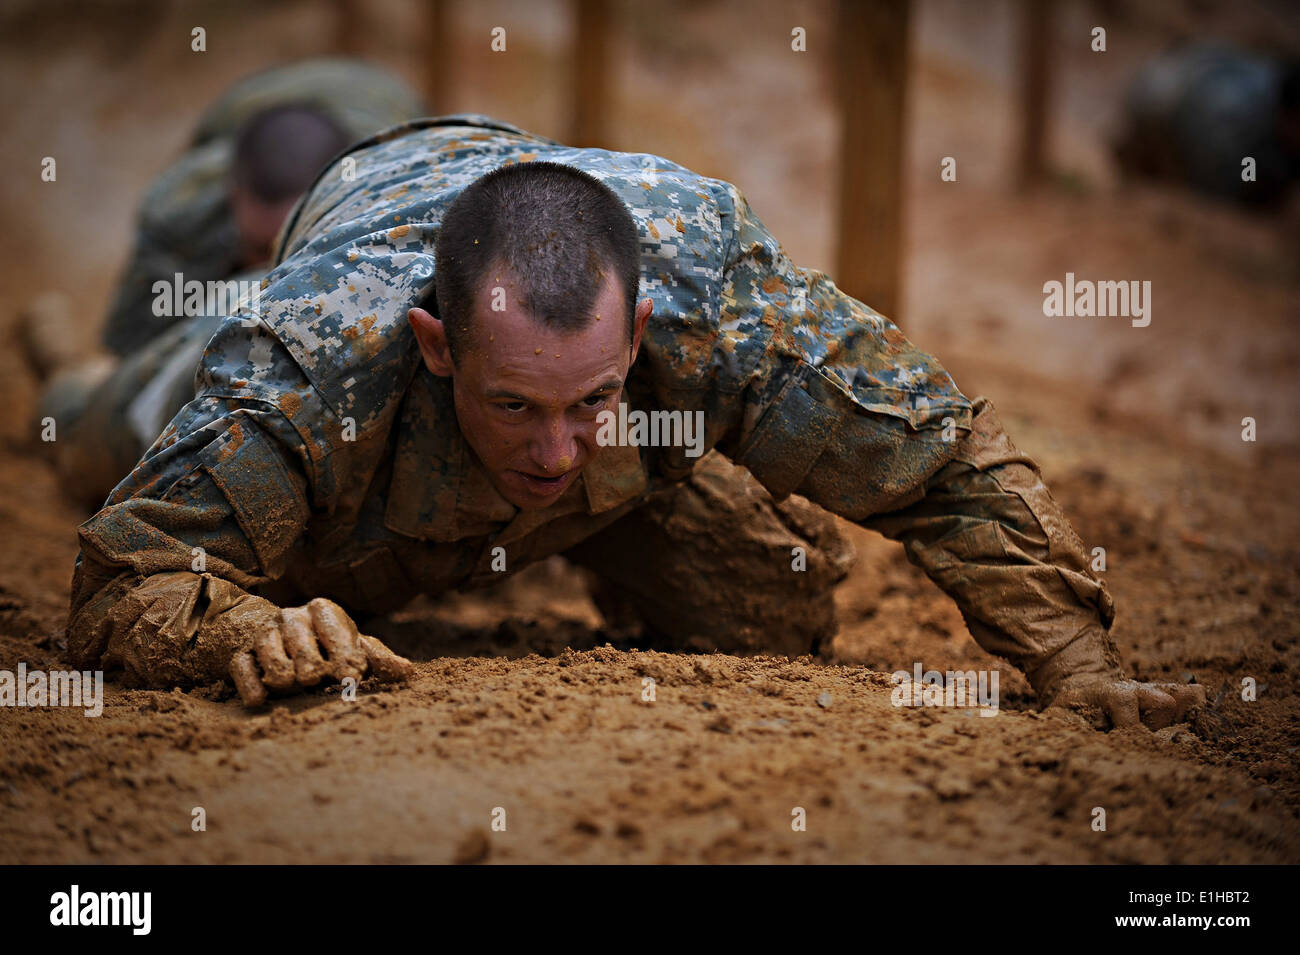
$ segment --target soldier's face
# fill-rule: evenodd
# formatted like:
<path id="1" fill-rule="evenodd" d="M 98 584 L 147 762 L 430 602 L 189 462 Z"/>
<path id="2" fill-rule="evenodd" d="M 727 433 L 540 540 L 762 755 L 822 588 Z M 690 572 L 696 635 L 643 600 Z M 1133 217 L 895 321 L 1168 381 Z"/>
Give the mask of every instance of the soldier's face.
<path id="1" fill-rule="evenodd" d="M 547 328 L 514 304 L 510 283 L 503 282 L 488 282 L 476 305 L 469 343 L 453 366 L 448 352 L 436 342 L 442 335 L 441 323 L 422 309 L 413 309 L 410 317 L 427 364 L 435 374 L 452 376 L 457 416 L 463 434 L 500 494 L 520 509 L 539 509 L 554 503 L 574 482 L 600 449 L 596 441 L 600 411 L 616 410 L 651 307 L 649 298 L 638 304 L 630 346 L 622 296 L 617 281 L 611 277 L 599 296 L 593 313 L 601 317 L 577 332 L 560 332 Z M 506 295 L 493 298 L 492 287 L 503 286 Z"/>
<path id="2" fill-rule="evenodd" d="M 234 185 L 231 192 L 231 208 L 239 239 L 239 255 L 242 266 L 253 267 L 269 262 L 273 251 L 272 247 L 280 229 L 294 206 L 296 200 L 292 198 L 278 203 L 270 203 L 260 200 L 244 189 Z"/>

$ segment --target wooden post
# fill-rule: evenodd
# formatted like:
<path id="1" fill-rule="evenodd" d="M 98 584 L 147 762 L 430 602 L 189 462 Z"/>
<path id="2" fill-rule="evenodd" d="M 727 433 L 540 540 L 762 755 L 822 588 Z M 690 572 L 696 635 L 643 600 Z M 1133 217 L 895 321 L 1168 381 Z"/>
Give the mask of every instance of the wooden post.
<path id="1" fill-rule="evenodd" d="M 1041 180 L 1047 168 L 1047 111 L 1051 96 L 1049 58 L 1052 20 L 1049 0 L 1020 0 L 1020 94 L 1021 122 L 1016 184 L 1023 190 Z"/>
<path id="2" fill-rule="evenodd" d="M 361 37 L 362 3 L 358 0 L 335 0 L 335 49 L 343 55 L 358 55 L 362 48 Z"/>
<path id="3" fill-rule="evenodd" d="M 427 7 L 427 36 L 421 55 L 425 65 L 424 97 L 432 116 L 452 112 L 447 105 L 452 99 L 451 93 L 454 80 L 454 45 L 451 34 L 452 25 L 451 0 L 424 0 Z"/>
<path id="4" fill-rule="evenodd" d="M 608 0 L 573 0 L 573 10 L 575 23 L 574 42 L 571 58 L 573 64 L 572 83 L 572 125 L 569 145 L 576 146 L 607 146 L 606 123 L 608 96 L 612 77 L 610 71 L 611 18 Z"/>
<path id="5" fill-rule="evenodd" d="M 908 0 L 840 0 L 838 9 L 837 76 L 841 116 L 839 228 L 836 283 L 849 294 L 890 318 L 896 319 L 901 297 L 901 262 L 903 177 L 910 10 Z"/>

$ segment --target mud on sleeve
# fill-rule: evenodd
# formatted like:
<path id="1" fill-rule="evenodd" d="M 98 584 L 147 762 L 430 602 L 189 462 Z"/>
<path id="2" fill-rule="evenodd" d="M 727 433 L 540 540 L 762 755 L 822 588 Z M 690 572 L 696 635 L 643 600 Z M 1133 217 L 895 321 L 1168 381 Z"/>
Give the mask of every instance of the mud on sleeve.
<path id="1" fill-rule="evenodd" d="M 1115 610 L 1104 585 L 1090 573 L 1081 543 L 1044 486 L 1034 463 L 1014 449 L 987 401 L 970 402 L 935 358 L 914 346 L 892 322 L 837 288 L 823 273 L 796 268 L 739 195 L 735 194 L 735 237 L 723 280 L 722 330 L 737 342 L 721 349 L 744 374 L 730 434 L 718 447 L 745 467 L 777 498 L 796 492 L 835 513 L 904 542 L 908 556 L 957 602 L 976 641 L 1024 669 L 1040 693 L 1048 693 L 1065 673 L 1119 669 L 1108 631 Z"/>
<path id="2" fill-rule="evenodd" d="M 1041 698 L 1050 698 L 1061 678 L 1074 673 L 1117 673 L 1121 668 L 1109 634 L 1115 607 L 1104 583 L 1092 574 L 1083 545 L 1045 485 L 1035 462 L 1017 450 L 1005 433 L 991 404 L 981 397 L 974 403 L 975 416 L 970 434 L 958 443 L 953 460 L 926 482 L 924 497 L 907 507 L 867 518 L 861 523 L 905 544 L 907 556 L 958 603 L 972 636 L 986 651 L 1004 657 L 1023 670 Z"/>
<path id="3" fill-rule="evenodd" d="M 720 358 L 715 361 L 717 389 L 725 394 L 735 382 L 728 433 L 718 448 L 747 469 L 778 499 L 798 490 L 832 512 L 853 520 L 908 503 L 922 493 L 924 481 L 953 457 L 956 438 L 970 429 L 971 405 L 937 361 L 911 343 L 892 322 L 836 287 L 822 272 L 797 268 L 739 195 L 734 195 L 736 230 L 722 285 Z"/>
<path id="4" fill-rule="evenodd" d="M 271 603 L 248 595 L 242 588 L 279 575 L 289 551 L 304 530 L 309 516 L 305 479 L 286 440 L 295 433 L 277 412 L 248 403 L 205 397 L 189 404 L 177 418 L 192 426 L 183 437 L 156 445 L 100 512 L 79 528 L 82 549 L 75 574 L 68 633 L 69 650 L 78 663 L 122 667 L 139 683 L 161 686 L 223 678 L 228 660 L 251 636 L 247 628 L 277 612 Z"/>

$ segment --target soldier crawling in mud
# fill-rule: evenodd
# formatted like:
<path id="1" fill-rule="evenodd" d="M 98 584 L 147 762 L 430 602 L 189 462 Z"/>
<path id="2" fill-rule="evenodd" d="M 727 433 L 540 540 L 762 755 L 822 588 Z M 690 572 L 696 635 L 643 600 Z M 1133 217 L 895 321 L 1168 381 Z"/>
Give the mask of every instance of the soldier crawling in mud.
<path id="1" fill-rule="evenodd" d="M 63 296 L 47 296 L 30 308 L 24 329 L 36 372 L 50 377 L 37 418 L 58 423 L 57 439 L 49 444 L 65 493 L 96 509 L 115 484 L 134 466 L 162 428 L 193 395 L 194 370 L 222 315 L 192 308 L 158 308 L 182 296 L 172 288 L 256 285 L 271 265 L 274 240 L 292 208 L 321 167 L 351 143 L 425 113 L 420 98 L 395 77 L 378 68 L 345 58 L 301 61 L 256 74 L 234 85 L 204 112 L 185 152 L 152 183 L 140 208 L 136 242 L 102 330 L 104 353 L 88 357 L 80 346 L 79 317 Z"/>
<path id="2" fill-rule="evenodd" d="M 494 582 L 503 554 L 509 573 L 557 553 L 587 568 L 640 614 L 653 647 L 790 654 L 814 652 L 835 633 L 831 594 L 851 559 L 826 510 L 905 543 L 907 555 L 956 601 L 976 641 L 1024 670 L 1043 704 L 1097 708 L 1117 726 L 1168 726 L 1204 699 L 1202 687 L 1128 680 L 1109 638 L 1114 604 L 1032 462 L 1012 445 L 987 399 L 967 399 L 944 370 L 885 318 L 840 291 L 824 274 L 794 267 L 733 184 L 701 177 L 659 156 L 571 148 L 481 116 L 425 120 L 363 142 L 322 174 L 291 220 L 256 307 L 234 311 L 209 342 L 197 390 L 98 514 L 82 526 L 68 629 L 69 650 L 81 666 L 121 667 L 132 682 L 158 687 L 231 679 L 247 705 L 337 678 L 406 679 L 413 665 L 359 630 L 353 618 L 394 611 L 415 597 Z M 599 417 L 620 406 L 702 415 L 706 454 L 598 440 Z M 793 548 L 806 553 L 807 571 L 792 570 Z"/>

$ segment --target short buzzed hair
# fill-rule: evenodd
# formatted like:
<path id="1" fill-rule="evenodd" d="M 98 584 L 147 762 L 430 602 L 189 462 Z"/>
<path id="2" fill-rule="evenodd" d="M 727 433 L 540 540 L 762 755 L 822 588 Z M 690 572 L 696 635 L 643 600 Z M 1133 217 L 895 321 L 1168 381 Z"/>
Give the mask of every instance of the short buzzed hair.
<path id="1" fill-rule="evenodd" d="M 298 197 L 313 183 L 322 167 L 350 144 L 352 137 L 326 113 L 308 104 L 284 104 L 260 112 L 247 119 L 236 135 L 232 173 L 236 185 L 264 203 L 278 203 Z"/>
<path id="2" fill-rule="evenodd" d="M 504 269 L 520 284 L 521 306 L 543 325 L 563 331 L 579 331 L 592 321 L 595 303 L 608 275 L 613 274 L 622 287 L 630 343 L 640 275 L 639 230 L 627 208 L 612 190 L 582 170 L 551 161 L 511 163 L 480 177 L 463 190 L 443 216 L 435 246 L 436 302 L 454 362 L 471 324 L 475 300 L 491 270 Z"/>

